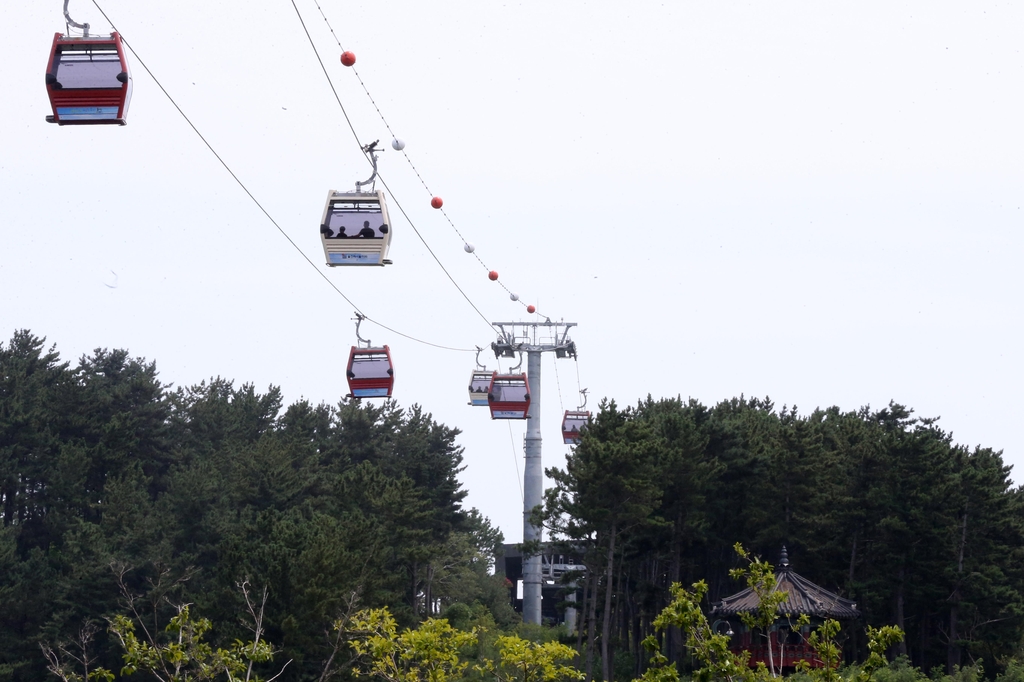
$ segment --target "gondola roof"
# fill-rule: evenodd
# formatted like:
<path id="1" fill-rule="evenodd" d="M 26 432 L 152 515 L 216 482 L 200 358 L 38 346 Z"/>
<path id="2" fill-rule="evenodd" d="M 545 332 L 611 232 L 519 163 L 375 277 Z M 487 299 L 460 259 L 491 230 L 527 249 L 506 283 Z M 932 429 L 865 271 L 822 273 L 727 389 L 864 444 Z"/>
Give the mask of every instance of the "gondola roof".
<path id="1" fill-rule="evenodd" d="M 787 598 L 776 608 L 779 615 L 800 615 L 804 614 L 821 618 L 831 618 L 839 620 L 853 620 L 861 615 L 854 601 L 843 598 L 817 585 L 793 571 L 789 565 L 788 555 L 784 546 L 779 566 L 776 567 L 776 591 L 787 592 Z M 713 606 L 712 615 L 723 617 L 735 616 L 741 613 L 755 613 L 760 601 L 752 588 L 747 588 L 718 602 Z"/>

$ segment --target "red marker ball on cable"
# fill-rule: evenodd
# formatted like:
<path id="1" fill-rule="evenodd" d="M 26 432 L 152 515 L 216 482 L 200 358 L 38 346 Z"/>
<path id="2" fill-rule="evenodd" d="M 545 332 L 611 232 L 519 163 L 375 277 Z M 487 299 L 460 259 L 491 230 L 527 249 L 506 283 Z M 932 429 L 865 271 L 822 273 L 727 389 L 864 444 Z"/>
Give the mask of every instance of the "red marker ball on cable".
<path id="1" fill-rule="evenodd" d="M 349 51 L 344 51 L 341 55 L 340 59 L 342 64 L 347 67 L 350 67 L 354 65 L 356 61 L 356 57 L 353 52 Z"/>
<path id="2" fill-rule="evenodd" d="M 527 306 L 527 312 L 531 314 L 533 314 L 536 310 L 535 306 L 531 304 Z"/>
<path id="3" fill-rule="evenodd" d="M 488 276 L 491 281 L 495 281 L 497 280 L 499 276 L 497 272 L 493 270 L 489 272 Z"/>
<path id="4" fill-rule="evenodd" d="M 443 200 L 439 197 L 436 196 L 431 199 L 431 206 L 436 209 L 440 209 L 443 204 Z"/>

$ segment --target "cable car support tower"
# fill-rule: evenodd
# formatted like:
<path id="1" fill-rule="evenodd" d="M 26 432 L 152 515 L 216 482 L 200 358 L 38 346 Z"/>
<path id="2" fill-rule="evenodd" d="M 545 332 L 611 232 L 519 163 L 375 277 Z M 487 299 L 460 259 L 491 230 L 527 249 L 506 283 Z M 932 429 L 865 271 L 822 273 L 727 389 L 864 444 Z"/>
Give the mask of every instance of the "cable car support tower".
<path id="1" fill-rule="evenodd" d="M 527 376 L 530 398 L 527 427 L 524 445 L 525 460 L 524 479 L 523 543 L 543 541 L 542 527 L 531 524 L 531 512 L 543 503 L 543 477 L 541 423 L 541 353 L 554 351 L 556 358 L 576 358 L 576 345 L 568 336 L 569 331 L 577 323 L 553 322 L 548 319 L 543 322 L 492 322 L 499 338 L 491 345 L 496 357 L 513 358 L 524 352 L 528 355 Z M 523 556 L 523 620 L 527 623 L 540 624 L 542 600 L 542 555 Z"/>

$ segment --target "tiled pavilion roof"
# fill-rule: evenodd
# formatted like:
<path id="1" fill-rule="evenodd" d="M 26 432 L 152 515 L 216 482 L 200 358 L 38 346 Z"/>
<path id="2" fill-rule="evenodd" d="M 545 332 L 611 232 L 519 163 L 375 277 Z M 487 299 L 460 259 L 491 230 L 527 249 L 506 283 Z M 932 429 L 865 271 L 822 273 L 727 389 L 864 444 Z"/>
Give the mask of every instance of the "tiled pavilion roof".
<path id="1" fill-rule="evenodd" d="M 805 614 L 822 618 L 833 618 L 839 620 L 851 620 L 860 616 L 855 602 L 841 597 L 815 584 L 791 570 L 786 549 L 783 547 L 780 563 L 775 572 L 777 584 L 776 590 L 788 593 L 787 599 L 780 604 L 777 611 L 781 615 L 796 615 Z M 734 616 L 743 612 L 751 613 L 756 611 L 759 599 L 753 589 L 747 588 L 716 603 L 712 610 L 712 615 L 723 617 Z"/>

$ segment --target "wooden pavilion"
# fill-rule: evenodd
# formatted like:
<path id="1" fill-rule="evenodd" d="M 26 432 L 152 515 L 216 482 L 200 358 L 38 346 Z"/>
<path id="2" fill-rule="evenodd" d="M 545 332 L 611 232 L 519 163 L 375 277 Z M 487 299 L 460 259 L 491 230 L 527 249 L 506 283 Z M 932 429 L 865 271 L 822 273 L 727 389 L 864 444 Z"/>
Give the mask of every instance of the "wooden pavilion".
<path id="1" fill-rule="evenodd" d="M 812 667 L 824 667 L 806 640 L 812 630 L 829 618 L 841 621 L 851 621 L 861 616 L 855 602 L 841 597 L 813 583 L 792 570 L 789 564 L 787 549 L 783 547 L 779 563 L 775 571 L 777 584 L 775 590 L 787 593 L 787 599 L 777 607 L 778 617 L 765 638 L 763 633 L 752 633 L 742 622 L 738 614 L 756 612 L 759 603 L 756 593 L 749 587 L 714 604 L 711 613 L 714 630 L 720 634 L 729 634 L 732 638 L 732 650 L 736 653 L 750 651 L 749 663 L 752 667 L 762 662 L 769 666 L 768 641 L 771 641 L 772 655 L 776 670 L 784 673 L 794 671 L 798 662 L 805 661 Z M 796 620 L 805 613 L 810 619 L 810 624 L 801 626 Z"/>

